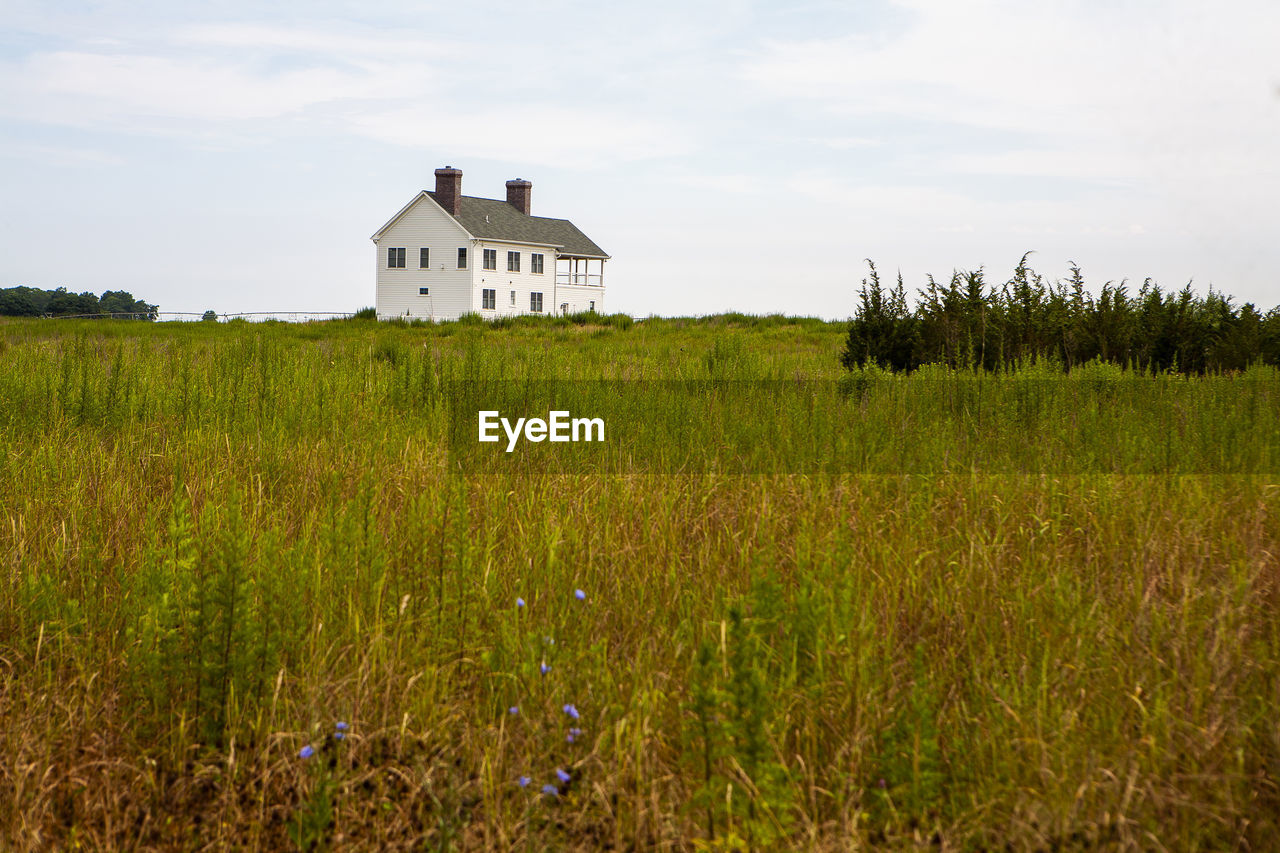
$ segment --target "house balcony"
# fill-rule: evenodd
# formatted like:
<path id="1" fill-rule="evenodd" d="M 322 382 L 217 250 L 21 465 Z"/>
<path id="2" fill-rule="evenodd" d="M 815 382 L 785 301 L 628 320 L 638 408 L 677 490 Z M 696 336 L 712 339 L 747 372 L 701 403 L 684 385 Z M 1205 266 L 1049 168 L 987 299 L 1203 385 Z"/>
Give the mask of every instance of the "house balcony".
<path id="1" fill-rule="evenodd" d="M 601 259 L 567 256 L 557 257 L 556 286 L 580 286 L 603 287 L 604 281 L 604 267 L 605 259 Z"/>
<path id="2" fill-rule="evenodd" d="M 603 286 L 603 274 L 573 273 L 575 272 L 558 272 L 556 278 L 557 285 L 572 285 Z"/>

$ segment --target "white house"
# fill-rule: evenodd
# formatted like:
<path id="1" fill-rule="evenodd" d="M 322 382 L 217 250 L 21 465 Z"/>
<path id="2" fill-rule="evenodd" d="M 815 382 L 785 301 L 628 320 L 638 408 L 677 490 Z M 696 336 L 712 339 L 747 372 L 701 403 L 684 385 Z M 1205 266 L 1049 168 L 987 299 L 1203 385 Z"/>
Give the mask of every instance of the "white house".
<path id="1" fill-rule="evenodd" d="M 534 216 L 530 212 L 532 183 L 521 179 L 506 181 L 506 201 L 461 195 L 461 170 L 447 167 L 435 170 L 436 191 L 422 191 L 371 237 L 377 247 L 376 306 L 378 319 L 456 319 L 468 312 L 491 318 L 521 314 L 604 312 L 603 267 L 609 256 L 568 220 Z"/>

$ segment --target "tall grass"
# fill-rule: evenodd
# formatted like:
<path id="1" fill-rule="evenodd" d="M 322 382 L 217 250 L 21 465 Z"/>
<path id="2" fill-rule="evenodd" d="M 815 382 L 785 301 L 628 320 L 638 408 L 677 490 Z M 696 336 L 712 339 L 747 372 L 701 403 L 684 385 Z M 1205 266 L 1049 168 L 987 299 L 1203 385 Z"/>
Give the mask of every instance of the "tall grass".
<path id="1" fill-rule="evenodd" d="M 352 321 L 307 325 L 112 326 L 25 321 L 0 324 L 0 848 L 504 848 L 847 849 L 868 846 L 1221 849 L 1272 845 L 1280 812 L 1280 630 L 1274 374 L 1173 381 L 1107 370 L 892 378 L 868 369 L 840 382 L 840 324 L 652 321 L 632 325 L 391 326 Z M 665 445 L 631 425 L 690 423 L 694 438 L 667 433 L 685 462 L 634 455 L 607 474 L 543 457 L 465 456 L 448 438 L 465 388 L 554 388 L 564 384 L 603 406 L 618 441 L 655 454 Z M 847 465 L 822 466 L 835 445 Z"/>

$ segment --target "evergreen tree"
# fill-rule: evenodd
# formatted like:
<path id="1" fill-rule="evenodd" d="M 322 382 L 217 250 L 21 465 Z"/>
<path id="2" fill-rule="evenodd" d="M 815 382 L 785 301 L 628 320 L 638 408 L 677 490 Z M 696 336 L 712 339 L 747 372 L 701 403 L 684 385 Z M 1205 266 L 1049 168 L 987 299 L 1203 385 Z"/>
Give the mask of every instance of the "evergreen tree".
<path id="1" fill-rule="evenodd" d="M 1104 283 L 1096 300 L 1087 292 L 1081 270 L 1073 261 L 1069 279 L 1050 283 L 1028 266 L 1029 253 L 1023 255 L 1010 278 L 999 290 L 985 285 L 984 271 L 954 272 L 946 287 L 929 277 L 913 311 L 907 303 L 901 273 L 894 289 L 885 291 L 872 261 L 869 279 L 863 279 L 858 304 L 840 360 L 850 370 L 872 365 L 891 370 L 912 370 L 926 362 L 964 370 L 1007 370 L 1045 357 L 1057 361 L 1068 370 L 1096 359 L 1144 371 L 1195 373 L 1244 370 L 1254 363 L 1280 364 L 1280 308 L 1263 315 L 1252 303 L 1237 308 L 1230 297 L 1211 289 L 1204 298 L 1196 295 L 1189 284 L 1176 293 L 1164 291 L 1149 278 L 1132 296 L 1125 281 Z"/>

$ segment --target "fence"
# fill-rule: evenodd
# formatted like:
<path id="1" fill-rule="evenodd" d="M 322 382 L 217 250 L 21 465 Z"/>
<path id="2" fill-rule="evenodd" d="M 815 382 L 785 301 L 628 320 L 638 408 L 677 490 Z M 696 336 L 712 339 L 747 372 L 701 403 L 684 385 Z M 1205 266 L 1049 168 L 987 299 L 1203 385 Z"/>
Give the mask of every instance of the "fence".
<path id="1" fill-rule="evenodd" d="M 251 322 L 274 320 L 286 322 L 309 322 L 353 317 L 355 312 L 278 311 L 276 312 L 238 312 L 216 313 L 217 320 L 245 319 Z M 99 319 L 104 318 L 140 320 L 149 318 L 166 322 L 175 321 L 182 322 L 203 321 L 207 312 L 182 312 L 160 311 L 149 315 L 137 312 L 111 312 L 65 315 L 44 315 L 46 319 Z"/>
<path id="2" fill-rule="evenodd" d="M 278 321 L 298 323 L 353 318 L 357 312 L 291 311 L 277 311 L 275 312 L 238 312 L 216 313 L 217 321 L 223 322 L 234 319 L 244 319 L 250 322 Z M 149 315 L 138 312 L 109 312 L 62 315 L 42 315 L 43 319 L 120 319 L 143 320 L 150 318 L 162 322 L 196 322 L 204 320 L 205 312 L 186 312 L 158 311 Z M 641 322 L 656 315 L 629 315 L 635 323 Z"/>

